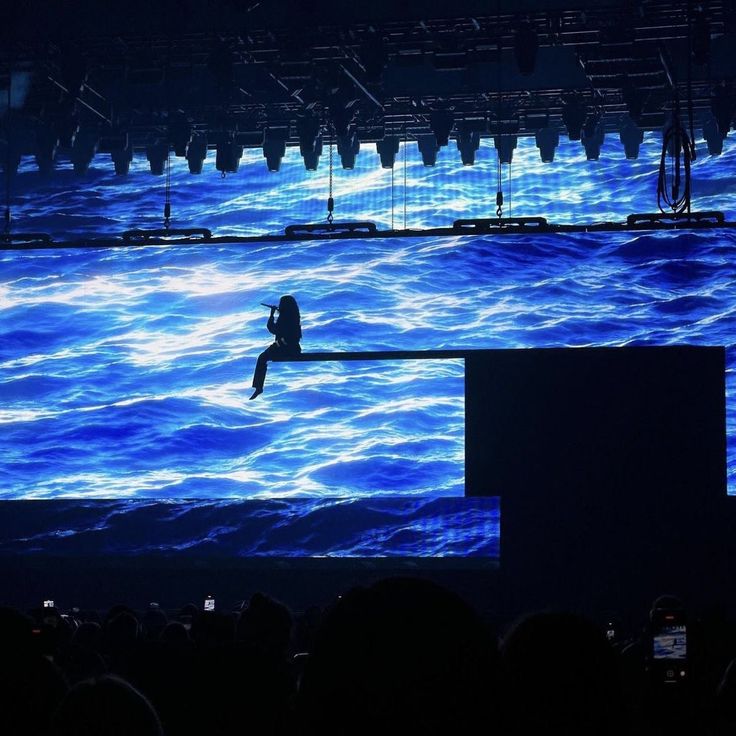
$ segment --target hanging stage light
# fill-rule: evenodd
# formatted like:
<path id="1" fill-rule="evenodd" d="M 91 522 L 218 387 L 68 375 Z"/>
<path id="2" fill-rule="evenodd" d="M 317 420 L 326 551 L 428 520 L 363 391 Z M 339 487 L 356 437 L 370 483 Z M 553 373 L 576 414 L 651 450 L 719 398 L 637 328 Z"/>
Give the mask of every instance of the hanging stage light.
<path id="1" fill-rule="evenodd" d="M 118 142 L 117 140 L 111 151 L 111 156 L 114 166 L 115 174 L 119 176 L 128 175 L 133 156 L 133 149 L 130 143 L 128 134 L 124 134 Z"/>
<path id="2" fill-rule="evenodd" d="M 464 129 L 460 129 L 456 136 L 456 144 L 461 156 L 461 160 L 464 166 L 472 166 L 475 162 L 475 152 L 479 149 L 480 141 L 480 135 L 479 131 Z"/>
<path id="3" fill-rule="evenodd" d="M 514 38 L 514 54 L 519 71 L 521 75 L 526 76 L 533 74 L 535 68 L 539 42 L 537 33 L 532 23 L 528 21 L 525 21 L 520 24 L 515 33 Z"/>
<path id="4" fill-rule="evenodd" d="M 602 122 L 600 116 L 591 116 L 586 122 L 583 128 L 581 136 L 581 140 L 586 152 L 586 158 L 590 161 L 599 159 L 601 147 L 604 141 L 605 135 L 604 127 Z"/>
<path id="5" fill-rule="evenodd" d="M 91 131 L 87 130 L 80 133 L 76 138 L 70 154 L 75 174 L 80 175 L 85 175 L 88 171 L 91 163 L 99 147 L 99 134 L 95 131 Z"/>
<path id="6" fill-rule="evenodd" d="M 59 138 L 57 133 L 51 126 L 43 124 L 37 131 L 36 136 L 36 147 L 35 158 L 39 171 L 42 175 L 46 176 L 52 173 L 54 169 L 55 160 L 59 144 Z"/>
<path id="7" fill-rule="evenodd" d="M 494 136 L 494 144 L 497 151 L 500 163 L 505 164 L 512 164 L 513 152 L 516 147 L 517 147 L 518 137 L 512 134 L 507 134 L 505 135 L 498 135 Z"/>
<path id="8" fill-rule="evenodd" d="M 545 127 L 538 130 L 535 136 L 536 145 L 540 152 L 540 157 L 543 163 L 550 163 L 554 161 L 555 151 L 559 143 L 559 133 L 556 128 Z"/>
<path id="9" fill-rule="evenodd" d="M 305 168 L 309 171 L 313 171 L 317 169 L 322 149 L 321 124 L 318 118 L 311 116 L 308 116 L 297 119 L 297 133 L 299 138 L 300 148 L 300 152 L 304 160 Z"/>
<path id="10" fill-rule="evenodd" d="M 570 141 L 581 140 L 582 129 L 586 119 L 587 111 L 585 103 L 578 96 L 572 96 L 563 101 L 562 108 L 562 118 L 567 130 L 568 136 Z"/>
<path id="11" fill-rule="evenodd" d="M 624 146 L 625 154 L 627 159 L 637 159 L 639 154 L 640 145 L 643 141 L 643 132 L 629 115 L 624 115 L 622 118 L 619 133 L 621 142 Z"/>
<path id="12" fill-rule="evenodd" d="M 216 148 L 216 169 L 223 174 L 232 173 L 237 173 L 243 153 L 243 146 L 237 144 L 232 137 L 217 143 Z"/>
<path id="13" fill-rule="evenodd" d="M 133 156 L 132 148 L 128 147 L 126 148 L 112 151 L 111 155 L 114 165 L 115 174 L 119 176 L 128 175 Z"/>
<path id="14" fill-rule="evenodd" d="M 56 128 L 59 139 L 59 143 L 62 147 L 69 148 L 73 146 L 80 129 L 79 119 L 72 103 L 72 106 L 63 107 L 61 115 L 57 123 Z"/>
<path id="15" fill-rule="evenodd" d="M 719 129 L 723 138 L 726 138 L 730 129 L 736 108 L 736 99 L 733 89 L 730 84 L 724 83 L 718 85 L 713 92 L 711 99 L 711 111 L 718 124 Z"/>
<path id="16" fill-rule="evenodd" d="M 355 116 L 355 110 L 348 107 L 350 100 L 346 103 L 345 98 L 336 94 L 332 96 L 329 105 L 329 116 L 332 123 L 332 128 L 337 138 L 343 138 L 347 136 L 352 122 Z"/>
<path id="17" fill-rule="evenodd" d="M 717 121 L 713 115 L 708 117 L 703 126 L 703 136 L 706 141 L 709 154 L 713 156 L 722 154 L 724 137 L 722 135 Z"/>
<path id="18" fill-rule="evenodd" d="M 180 157 L 186 157 L 188 149 L 192 139 L 193 133 L 191 126 L 188 121 L 184 118 L 179 117 L 172 120 L 169 126 L 169 140 L 173 148 L 175 156 Z"/>
<path id="19" fill-rule="evenodd" d="M 203 164 L 207 156 L 208 146 L 207 138 L 205 134 L 201 133 L 193 136 L 187 150 L 186 157 L 188 164 L 189 170 L 191 174 L 201 174 L 203 169 Z"/>
<path id="20" fill-rule="evenodd" d="M 376 143 L 376 148 L 380 158 L 382 168 L 387 169 L 392 169 L 394 165 L 396 156 L 399 150 L 400 140 L 399 136 L 391 135 L 386 135 L 384 138 Z"/>
<path id="21" fill-rule="evenodd" d="M 435 110 L 430 113 L 430 129 L 435 136 L 437 147 L 447 146 L 449 142 L 449 137 L 452 131 L 454 124 L 454 116 L 452 112 L 447 110 Z"/>
<path id="22" fill-rule="evenodd" d="M 168 157 L 169 149 L 168 141 L 164 139 L 158 139 L 147 147 L 147 159 L 150 165 L 150 170 L 152 174 L 159 176 L 164 174 L 165 165 Z"/>
<path id="23" fill-rule="evenodd" d="M 342 169 L 352 170 L 354 168 L 356 157 L 360 149 L 360 143 L 357 131 L 358 130 L 351 126 L 345 136 L 337 136 L 337 150 L 341 160 Z"/>
<path id="24" fill-rule="evenodd" d="M 308 171 L 316 171 L 318 168 L 319 162 L 323 149 L 323 144 L 322 137 L 320 134 L 315 141 L 313 150 L 303 150 L 300 145 L 300 150 L 303 157 L 305 169 Z"/>
<path id="25" fill-rule="evenodd" d="M 266 160 L 268 171 L 273 172 L 279 172 L 282 161 L 286 151 L 286 141 L 289 136 L 289 128 L 284 126 L 276 126 L 267 128 L 264 132 L 263 149 L 263 155 Z"/>
<path id="26" fill-rule="evenodd" d="M 423 164 L 426 166 L 433 166 L 436 164 L 437 154 L 440 147 L 437 142 L 437 139 L 434 133 L 430 133 L 426 134 L 421 134 L 417 136 L 417 144 L 422 157 Z"/>
<path id="27" fill-rule="evenodd" d="M 263 145 L 263 155 L 266 160 L 268 172 L 279 172 L 281 163 L 286 151 L 286 144 L 285 139 L 273 138 L 265 138 Z"/>

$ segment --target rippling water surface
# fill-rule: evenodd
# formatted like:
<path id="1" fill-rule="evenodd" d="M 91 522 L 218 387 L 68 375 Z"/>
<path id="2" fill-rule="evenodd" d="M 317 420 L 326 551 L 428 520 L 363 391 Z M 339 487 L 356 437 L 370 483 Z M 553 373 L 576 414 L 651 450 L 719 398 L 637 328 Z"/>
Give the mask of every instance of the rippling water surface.
<path id="1" fill-rule="evenodd" d="M 264 396 L 248 402 L 253 360 L 267 343 L 266 313 L 258 304 L 293 292 L 302 308 L 305 350 L 355 350 L 695 344 L 728 346 L 728 471 L 730 492 L 736 492 L 736 421 L 733 336 L 736 332 L 736 238 L 727 230 L 705 232 L 387 239 L 238 245 L 0 252 L 0 425 L 2 447 L 0 499 L 38 499 L 34 518 L 4 530 L 0 549 L 137 552 L 214 550 L 239 555 L 498 555 L 498 499 L 463 500 L 463 367 L 461 361 L 289 364 L 271 366 Z M 542 166 L 529 142 L 522 144 L 512 167 L 511 214 L 545 214 L 553 221 L 619 219 L 632 211 L 651 210 L 651 173 L 658 146 L 651 135 L 637 163 L 614 159 L 588 163 L 568 142 L 552 167 Z M 193 177 L 174 167 L 174 224 L 209 227 L 220 233 L 252 234 L 279 230 L 284 224 L 318 219 L 325 196 L 325 171 L 307 175 L 296 161 L 287 161 L 281 174 L 267 176 L 251 152 L 238 175 Z M 56 180 L 40 183 L 32 172 L 18 177 L 15 197 L 18 221 L 30 229 L 80 237 L 157 224 L 162 198 L 140 161 L 125 182 L 97 171 L 83 185 L 62 170 Z M 394 173 L 394 222 L 408 227 L 445 225 L 457 217 L 489 215 L 492 158 L 485 146 L 474 169 L 459 167 L 454 150 L 429 171 L 407 156 L 406 188 L 400 164 Z M 357 170 L 336 175 L 338 215 L 391 225 L 391 173 L 378 168 L 375 153 L 364 151 Z M 721 158 L 697 161 L 695 193 L 703 207 L 734 210 L 727 172 L 733 172 L 733 149 Z M 67 499 L 62 516 L 42 514 L 44 499 Z"/>

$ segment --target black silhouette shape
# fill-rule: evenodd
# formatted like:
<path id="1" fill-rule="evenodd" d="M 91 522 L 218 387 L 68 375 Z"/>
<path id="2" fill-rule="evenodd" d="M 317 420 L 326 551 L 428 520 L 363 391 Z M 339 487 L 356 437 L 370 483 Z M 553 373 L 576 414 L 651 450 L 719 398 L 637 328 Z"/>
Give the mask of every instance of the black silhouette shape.
<path id="1" fill-rule="evenodd" d="M 299 307 L 294 297 L 290 295 L 283 295 L 280 300 L 278 307 L 270 306 L 271 312 L 267 324 L 267 328 L 275 337 L 275 342 L 259 355 L 255 369 L 252 386 L 255 390 L 250 399 L 254 399 L 262 393 L 267 370 L 267 361 L 279 357 L 290 357 L 301 353 L 300 341 L 302 336 Z M 280 312 L 278 319 L 273 319 L 276 311 Z"/>

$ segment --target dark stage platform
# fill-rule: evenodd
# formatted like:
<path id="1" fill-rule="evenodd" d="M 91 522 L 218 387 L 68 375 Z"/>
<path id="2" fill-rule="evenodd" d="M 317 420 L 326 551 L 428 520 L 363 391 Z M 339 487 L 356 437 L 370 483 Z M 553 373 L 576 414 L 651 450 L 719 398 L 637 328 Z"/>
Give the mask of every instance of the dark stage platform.
<path id="1" fill-rule="evenodd" d="M 501 500 L 501 562 L 487 565 L 456 559 L 443 566 L 423 559 L 264 560 L 166 555 L 135 558 L 92 556 L 45 557 L 31 553 L 2 555 L 5 601 L 27 605 L 29 597 L 47 596 L 50 586 L 67 586 L 76 600 L 105 595 L 104 606 L 116 598 L 168 598 L 215 587 L 231 596 L 263 587 L 295 605 L 324 601 L 346 587 L 394 573 L 426 575 L 458 590 L 482 609 L 512 612 L 550 606 L 591 611 L 643 606 L 662 591 L 678 593 L 697 607 L 723 600 L 732 552 L 733 509 L 726 494 L 725 353 L 722 347 L 671 346 L 614 348 L 339 352 L 304 353 L 292 362 L 463 359 L 465 363 L 465 497 L 499 496 Z M 34 501 L 2 503 L 6 533 L 13 528 L 12 515 L 19 502 L 32 506 Z M 271 381 L 281 380 L 276 366 Z"/>

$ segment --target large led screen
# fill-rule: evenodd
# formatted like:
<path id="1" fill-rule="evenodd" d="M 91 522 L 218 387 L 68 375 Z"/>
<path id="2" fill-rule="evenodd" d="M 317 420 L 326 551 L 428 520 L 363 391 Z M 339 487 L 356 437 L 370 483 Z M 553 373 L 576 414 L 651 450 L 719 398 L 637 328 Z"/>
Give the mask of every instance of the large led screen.
<path id="1" fill-rule="evenodd" d="M 2 523 L 2 551 L 139 554 L 149 552 L 291 557 L 310 556 L 498 556 L 500 489 L 486 488 L 487 498 L 464 498 L 463 360 L 276 363 L 270 367 L 263 396 L 249 402 L 251 377 L 257 354 L 269 344 L 264 303 L 291 293 L 300 301 L 304 351 L 363 351 L 691 344 L 727 346 L 728 492 L 736 494 L 736 419 L 733 337 L 736 332 L 736 237 L 725 229 L 687 232 L 389 238 L 217 245 L 11 251 L 0 252 L 0 499 L 19 506 Z M 403 177 L 401 153 L 393 176 L 363 151 L 355 172 L 335 172 L 338 216 L 404 227 L 449 225 L 455 217 L 490 215 L 491 148 L 483 144 L 476 168 L 461 167 L 444 149 L 435 169 L 427 170 L 409 156 Z M 658 143 L 649 135 L 637 163 L 617 158 L 590 163 L 567 141 L 551 169 L 541 166 L 532 142 L 519 142 L 511 179 L 504 173 L 511 214 L 544 214 L 556 221 L 615 219 L 650 207 Z M 211 227 L 216 233 L 255 234 L 318 217 L 326 200 L 325 171 L 307 173 L 293 160 L 277 175 L 268 175 L 251 151 L 239 174 L 226 178 L 196 178 L 174 168 L 174 216 L 177 225 Z M 139 160 L 123 183 L 100 168 L 84 183 L 62 170 L 55 180 L 42 181 L 26 167 L 14 184 L 14 205 L 25 228 L 78 238 L 157 223 L 164 197 Z M 726 184 L 734 152 L 727 146 L 722 162 L 698 159 L 694 189 L 703 206 L 734 210 Z"/>

